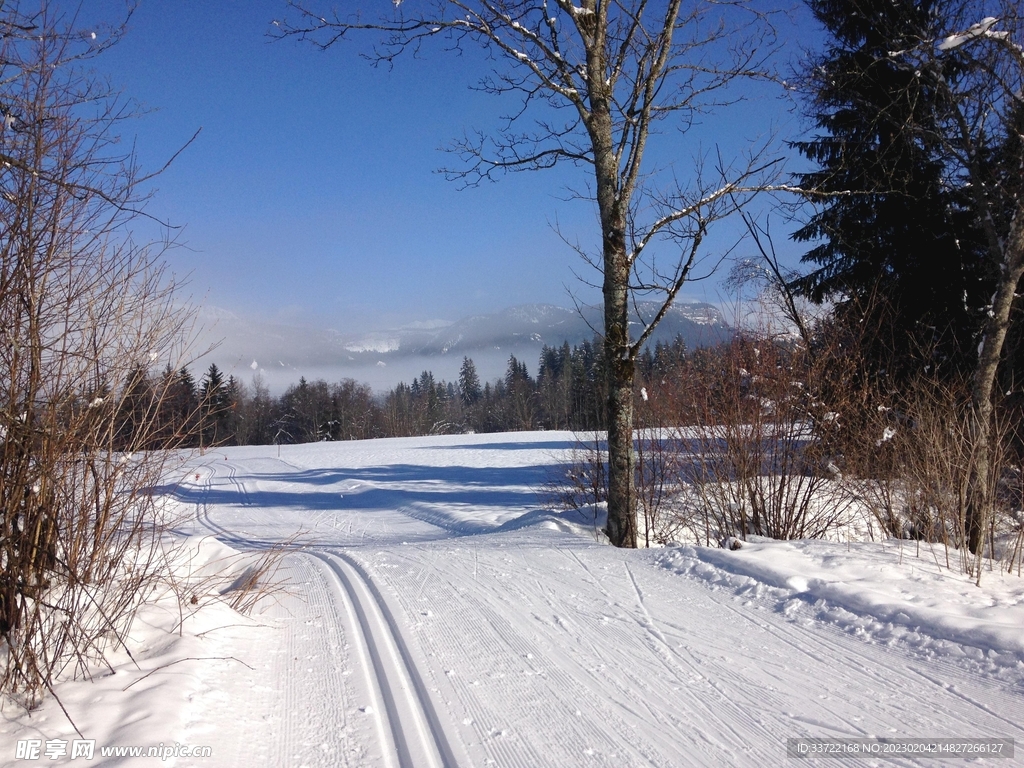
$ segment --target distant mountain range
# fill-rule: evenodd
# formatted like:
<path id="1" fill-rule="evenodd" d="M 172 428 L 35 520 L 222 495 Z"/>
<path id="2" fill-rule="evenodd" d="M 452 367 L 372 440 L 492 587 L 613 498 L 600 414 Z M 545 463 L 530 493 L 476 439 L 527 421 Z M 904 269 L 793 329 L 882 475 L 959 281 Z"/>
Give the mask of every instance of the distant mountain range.
<path id="1" fill-rule="evenodd" d="M 382 390 L 402 381 L 409 381 L 423 370 L 431 370 L 439 378 L 454 381 L 464 356 L 472 358 L 483 381 L 503 376 L 510 354 L 527 363 L 533 374 L 543 346 L 575 345 L 593 338 L 602 325 L 600 307 L 585 307 L 580 311 L 544 304 L 513 306 L 495 313 L 467 317 L 455 322 L 423 321 L 392 329 L 352 335 L 328 329 L 314 329 L 248 321 L 226 312 L 207 313 L 207 337 L 220 341 L 219 347 L 197 363 L 197 367 L 207 365 L 209 360 L 246 382 L 258 370 L 274 390 L 281 390 L 301 377 L 334 380 L 350 377 Z M 719 309 L 707 303 L 681 303 L 674 305 L 651 337 L 651 344 L 681 336 L 689 348 L 713 345 L 727 339 L 732 332 Z M 640 303 L 633 320 L 635 324 L 651 319 L 658 308 L 654 303 Z"/>

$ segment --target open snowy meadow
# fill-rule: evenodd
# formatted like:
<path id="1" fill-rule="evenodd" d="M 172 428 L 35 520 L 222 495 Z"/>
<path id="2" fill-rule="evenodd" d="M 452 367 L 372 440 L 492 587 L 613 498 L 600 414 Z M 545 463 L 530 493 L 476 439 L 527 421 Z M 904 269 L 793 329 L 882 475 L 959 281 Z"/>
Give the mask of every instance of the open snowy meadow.
<path id="1" fill-rule="evenodd" d="M 0 765 L 393 766 L 758 766 L 847 761 L 787 758 L 787 738 L 1008 738 L 1024 749 L 1024 578 L 985 571 L 981 586 L 945 567 L 945 553 L 914 542 L 759 542 L 735 551 L 682 544 L 659 549 L 622 551 L 602 543 L 592 518 L 545 507 L 543 488 L 575 443 L 571 433 L 533 432 L 219 449 L 189 458 L 158 491 L 180 521 L 171 547 L 179 579 L 134 624 L 126 652 L 112 654 L 113 668 L 97 668 L 95 680 L 63 682 L 56 690 L 78 733 L 52 697 L 31 715 L 8 705 L 0 722 Z M 957 764 L 909 754 L 856 759 L 855 765 Z M 246 591 L 247 569 L 262 559 L 271 561 L 272 585 Z M 161 748 L 161 757 L 128 757 L 127 747 Z M 998 765 L 1021 764 L 1005 754 L 968 759 Z M 91 761 L 73 749 L 82 741 L 95 743 Z M 231 608 L 263 594 L 247 616 Z"/>

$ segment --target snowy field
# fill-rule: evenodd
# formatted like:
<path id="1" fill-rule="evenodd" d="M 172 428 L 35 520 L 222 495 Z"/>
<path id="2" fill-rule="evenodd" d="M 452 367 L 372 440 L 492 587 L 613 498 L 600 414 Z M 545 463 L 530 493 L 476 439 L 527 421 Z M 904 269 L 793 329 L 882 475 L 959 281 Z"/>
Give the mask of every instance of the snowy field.
<path id="1" fill-rule="evenodd" d="M 786 758 L 786 739 L 796 737 L 1009 738 L 1024 750 L 1024 578 L 985 572 L 981 589 L 944 567 L 944 553 L 906 543 L 764 542 L 733 551 L 686 546 L 623 552 L 598 542 L 591 520 L 544 509 L 538 491 L 574 441 L 568 433 L 517 433 L 225 449 L 195 457 L 163 487 L 169 508 L 181 513 L 178 591 L 188 598 L 147 608 L 133 630 L 130 646 L 95 682 L 63 682 L 57 692 L 84 738 L 96 742 L 93 760 L 45 754 L 79 738 L 53 699 L 29 716 L 8 704 L 0 721 L 0 765 L 395 766 L 762 766 L 819 762 Z M 276 576 L 283 586 L 245 618 L 218 600 L 251 552 L 279 542 L 292 542 Z M 110 757 L 99 752 L 114 745 L 177 748 L 178 757 Z M 829 765 L 957 764 L 963 760 L 898 759 L 820 760 Z M 40 742 L 38 759 L 17 759 L 18 742 Z M 209 746 L 213 757 L 181 757 L 184 747 Z M 1023 750 L 1013 759 L 972 760 L 995 765 L 1024 764 Z"/>

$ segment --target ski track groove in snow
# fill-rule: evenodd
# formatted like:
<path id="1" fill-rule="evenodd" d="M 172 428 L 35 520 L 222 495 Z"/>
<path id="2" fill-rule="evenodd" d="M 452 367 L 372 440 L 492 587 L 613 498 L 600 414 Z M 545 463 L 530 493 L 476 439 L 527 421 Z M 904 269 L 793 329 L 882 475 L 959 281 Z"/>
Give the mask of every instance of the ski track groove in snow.
<path id="1" fill-rule="evenodd" d="M 357 740 L 352 739 L 355 705 L 351 700 L 349 674 L 353 662 L 348 653 L 351 642 L 337 615 L 336 597 L 318 569 L 311 568 L 301 558 L 290 556 L 294 579 L 303 584 L 305 600 L 297 609 L 293 604 L 286 620 L 287 642 L 276 676 L 270 679 L 284 681 L 283 738 L 271 754 L 257 762 L 264 765 L 355 766 L 365 765 L 366 758 L 373 758 Z"/>
<path id="2" fill-rule="evenodd" d="M 767 596 L 748 596 L 743 600 L 747 604 L 742 611 L 735 600 L 722 603 L 740 621 L 747 622 L 771 633 L 777 641 L 790 646 L 795 654 L 807 655 L 822 663 L 834 663 L 837 649 L 843 648 L 842 663 L 861 669 L 881 682 L 911 673 L 939 689 L 946 690 L 1014 730 L 1019 729 L 1024 720 L 1024 701 L 1019 697 L 1022 680 L 1007 681 L 1005 687 L 1011 694 L 1016 687 L 1018 695 L 1009 700 L 1010 715 L 998 713 L 982 702 L 966 694 L 942 679 L 943 674 L 948 679 L 962 678 L 981 687 L 991 685 L 992 679 L 959 666 L 945 658 L 917 657 L 908 665 L 903 657 L 896 657 L 901 663 L 895 663 L 874 644 L 862 643 L 843 645 L 836 641 L 847 632 L 826 622 L 803 623 L 788 622 L 781 626 L 761 622 L 765 615 L 752 614 L 749 609 L 750 604 L 755 604 L 767 615 L 779 614 L 777 601 Z M 868 736 L 866 732 L 856 728 L 845 735 Z M 925 671 L 925 665 L 931 669 L 931 673 Z"/>
<path id="3" fill-rule="evenodd" d="M 795 721 L 830 730 L 833 737 L 885 737 L 897 735 L 895 725 L 916 735 L 953 735 L 949 727 L 963 721 L 963 711 L 951 700 L 960 699 L 973 711 L 970 728 L 960 727 L 955 734 L 1011 735 L 1019 740 L 1024 732 L 1024 701 L 1019 680 L 1004 682 L 976 673 L 944 658 L 921 657 L 910 650 L 868 642 L 845 642 L 850 633 L 825 621 L 794 621 L 784 617 L 777 599 L 763 595 L 748 595 L 718 602 L 738 620 L 790 649 L 784 656 L 762 655 L 759 663 L 783 685 L 801 677 L 814 680 L 800 663 L 804 657 L 820 667 L 834 669 L 832 677 L 814 681 L 826 694 L 819 694 L 821 713 L 813 718 L 790 712 L 782 700 L 770 701 L 769 706 L 790 716 Z M 855 670 L 870 687 L 861 690 L 850 685 L 848 670 Z M 852 720 L 849 716 L 852 700 L 863 700 L 864 704 L 852 711 L 863 713 Z M 1002 712 L 980 700 L 980 694 L 997 703 Z M 890 764 L 905 765 L 918 764 L 911 760 L 894 759 Z M 672 627 L 682 634 L 692 632 L 692 627 Z M 973 696 L 961 689 L 968 687 L 980 693 Z M 877 715 L 888 711 L 891 721 Z M 836 729 L 836 723 L 845 723 L 846 729 Z M 904 681 L 894 690 L 893 680 Z M 694 581 L 702 584 L 702 579 L 689 576 Z"/>
<path id="4" fill-rule="evenodd" d="M 296 686 L 284 691 L 287 707 L 354 732 L 337 740 L 335 760 L 308 764 L 497 765 L 513 768 L 552 766 L 621 766 L 773 765 L 785 763 L 785 738 L 801 736 L 997 736 L 1024 739 L 1024 672 L 1010 668 L 1005 681 L 948 655 L 931 656 L 869 633 L 862 637 L 803 597 L 759 583 L 751 590 L 720 586 L 694 572 L 674 572 L 659 564 L 657 552 L 624 553 L 599 545 L 554 523 L 499 530 L 496 523 L 533 510 L 528 507 L 498 514 L 482 503 L 480 522 L 472 519 L 474 492 L 522 487 L 521 476 L 502 487 L 474 481 L 473 468 L 500 466 L 504 458 L 439 453 L 484 438 L 437 438 L 437 448 L 410 440 L 366 446 L 310 447 L 292 452 L 297 464 L 241 451 L 205 462 L 206 488 L 229 489 L 212 504 L 200 498 L 196 519 L 226 543 L 256 550 L 289 539 L 304 528 L 311 543 L 287 558 L 309 595 L 309 614 L 323 617 L 323 631 L 307 633 L 311 648 L 323 648 L 332 626 L 346 638 L 347 665 L 361 672 L 314 688 L 312 713 Z M 296 742 L 309 739 L 312 726 L 292 723 L 269 763 L 295 764 Z M 859 765 L 918 765 L 928 760 L 858 760 Z M 374 717 L 359 717 L 359 698 L 374 701 Z M 289 645 L 288 656 L 303 657 L 301 646 Z M 401 455 L 407 444 L 418 454 Z"/>
<path id="5" fill-rule="evenodd" d="M 765 728 L 750 715 L 763 707 L 763 702 L 754 700 L 752 709 L 741 707 L 705 676 L 699 665 L 675 649 L 658 629 L 644 603 L 641 590 L 627 562 L 623 564 L 639 616 L 624 604 L 624 600 L 614 597 L 603 585 L 591 568 L 585 564 L 576 552 L 570 550 L 567 554 L 582 568 L 590 581 L 605 596 L 608 605 L 624 612 L 628 618 L 644 631 L 643 646 L 655 662 L 655 669 L 638 674 L 630 669 L 624 672 L 632 685 L 652 685 L 651 680 L 659 680 L 666 672 L 681 685 L 675 694 L 686 698 L 700 713 L 702 725 L 706 728 L 711 724 L 720 723 L 725 735 L 741 744 L 750 738 L 722 715 L 727 711 L 734 720 L 757 732 L 763 732 Z M 693 722 L 688 718 L 671 718 L 669 722 L 673 728 L 693 729 Z M 595 627 L 596 635 L 600 636 L 600 630 Z"/>
<path id="6" fill-rule="evenodd" d="M 327 565 L 345 589 L 347 598 L 355 613 L 384 703 L 399 766 L 409 768 L 442 766 L 455 768 L 458 764 L 425 685 L 395 620 L 382 595 L 356 561 L 337 551 L 311 552 L 310 554 Z"/>
<path id="7" fill-rule="evenodd" d="M 284 705 L 263 716 L 265 726 L 272 726 L 277 739 L 237 744 L 238 765 L 254 762 L 265 765 L 340 766 L 356 767 L 379 761 L 380 757 L 352 738 L 350 713 L 353 709 L 347 679 L 351 663 L 348 657 L 345 628 L 338 619 L 338 596 L 333 596 L 321 572 L 308 567 L 301 558 L 290 555 L 285 567 L 290 567 L 291 582 L 303 585 L 304 601 L 270 609 L 268 618 L 276 618 L 281 622 L 285 636 L 283 643 L 269 647 L 261 657 L 269 685 L 260 692 L 279 696 Z M 225 462 L 206 464 L 209 472 L 203 483 L 203 494 L 197 506 L 197 522 L 227 543 L 249 550 L 266 548 L 266 543 L 245 538 L 217 523 L 211 518 L 207 498 L 216 481 L 222 478 L 237 490 L 243 505 L 252 506 L 252 499 L 246 486 L 238 479 L 236 465 Z"/>
<path id="8" fill-rule="evenodd" d="M 526 630 L 534 617 L 518 613 L 504 589 L 460 591 L 458 573 L 444 573 L 447 590 L 432 593 L 428 604 L 435 606 L 460 606 L 434 627 L 439 641 L 430 645 L 429 656 L 445 657 L 445 649 L 459 649 L 448 653 L 444 664 L 456 666 L 447 677 L 474 725 L 480 725 L 486 754 L 501 765 L 665 765 L 706 765 L 720 757 L 721 738 L 708 741 L 706 751 L 679 744 L 678 733 L 695 732 L 693 720 L 672 714 L 659 704 L 680 693 L 681 685 L 674 688 L 655 682 L 665 674 L 663 657 L 656 656 L 656 669 L 630 670 L 635 660 L 605 657 L 606 663 L 587 669 L 567 651 Z M 490 674 L 495 692 L 489 699 L 476 695 L 473 681 L 467 685 L 457 667 L 463 658 L 487 659 L 490 669 L 475 669 L 473 675 Z M 600 649 L 587 639 L 608 634 L 608 627 L 587 626 L 578 631 L 575 642 L 600 655 Z M 723 717 L 704 701 L 704 690 L 692 695 L 703 720 L 701 730 Z M 549 743 L 545 752 L 534 751 L 521 730 L 525 728 L 533 739 Z M 727 724 L 724 729 L 734 744 L 742 744 L 741 734 Z M 746 720 L 744 712 L 732 711 L 726 700 L 727 723 L 734 717 Z M 618 683 L 610 696 L 607 677 L 615 677 Z M 480 569 L 479 554 L 475 552 L 470 566 Z M 681 684 L 677 670 L 670 668 L 671 678 Z M 489 729 L 498 731 L 499 738 L 487 739 Z M 538 696 L 536 680 L 543 680 L 542 696 Z M 662 726 L 652 731 L 648 726 L 653 719 Z M 626 740 L 609 738 L 627 733 L 631 736 Z M 588 712 L 572 717 L 581 707 Z M 621 645 L 617 637 L 610 645 Z M 629 624 L 641 623 L 630 617 Z M 406 609 L 415 614 L 415 605 Z"/>
<path id="9" fill-rule="evenodd" d="M 400 768 L 458 768 L 459 764 L 435 709 L 428 690 L 391 611 L 376 585 L 358 562 L 342 552 L 318 549 L 307 545 L 297 551 L 323 565 L 340 591 L 333 601 L 316 600 L 312 605 L 323 616 L 346 614 L 350 628 L 358 629 L 358 651 L 368 676 L 367 685 L 376 704 L 372 713 L 380 742 L 393 754 L 380 756 L 385 763 Z M 251 549 L 266 548 L 268 542 L 241 537 L 213 520 L 204 499 L 197 513 L 199 522 L 228 543 Z M 224 479 L 237 491 L 243 506 L 252 507 L 253 502 L 245 484 L 239 480 L 236 466 L 226 461 L 210 464 L 205 489 L 209 491 L 222 466 L 227 470 Z M 287 713 L 304 711 L 301 701 L 293 701 L 295 686 L 287 686 L 285 694 Z M 344 736 L 346 723 L 343 710 L 340 717 L 332 711 L 325 720 Z M 284 742 L 278 751 L 280 756 L 299 757 L 287 754 L 291 742 L 290 729 L 286 729 Z M 318 637 L 310 644 L 321 648 L 326 644 Z M 303 651 L 292 647 L 292 633 L 288 653 Z M 353 750 L 346 747 L 341 752 L 345 756 Z M 323 751 L 333 754 L 338 751 L 329 747 Z M 272 764 L 290 763 L 286 760 Z"/>
<path id="10" fill-rule="evenodd" d="M 645 605 L 642 591 L 628 563 L 624 562 L 623 566 L 633 591 L 640 616 L 636 617 L 637 623 L 646 631 L 645 644 L 653 657 L 663 663 L 667 672 L 680 679 L 685 675 L 690 679 L 699 672 L 690 661 L 684 658 L 669 642 L 656 625 L 653 617 Z M 713 707 L 699 694 L 694 700 L 705 709 L 707 717 L 720 721 L 727 726 L 729 733 L 741 744 L 744 739 L 744 733 L 731 723 L 736 722 L 756 730 L 758 725 L 750 716 L 750 711 L 745 707 L 740 707 L 733 699 L 724 695 L 712 703 L 718 706 Z M 723 717 L 723 709 L 728 710 L 728 714 L 732 715 L 731 722 Z"/>
<path id="11" fill-rule="evenodd" d="M 544 701 L 532 701 L 530 686 L 518 661 L 533 656 L 536 647 L 523 641 L 518 633 L 510 630 L 507 620 L 482 603 L 466 605 L 466 596 L 449 580 L 435 577 L 432 581 L 431 605 L 461 606 L 454 613 L 454 620 L 437 624 L 436 629 L 438 642 L 427 642 L 428 656 L 444 659 L 449 668 L 441 671 L 474 726 L 477 738 L 491 761 L 503 766 L 526 768 L 551 764 L 549 756 L 542 755 L 519 731 L 524 727 L 535 727 L 534 721 L 545 722 L 544 711 L 538 712 L 534 707 L 544 707 Z M 500 681 L 498 701 L 481 700 L 474 692 L 474 681 L 467 682 L 444 649 L 465 648 L 473 657 L 490 660 L 493 669 L 488 672 Z M 471 621 L 475 616 L 483 618 L 483 622 Z M 407 610 L 413 614 L 416 608 L 408 606 Z M 571 738 L 571 734 L 565 733 L 563 738 Z M 422 590 L 417 590 L 417 600 Z"/>

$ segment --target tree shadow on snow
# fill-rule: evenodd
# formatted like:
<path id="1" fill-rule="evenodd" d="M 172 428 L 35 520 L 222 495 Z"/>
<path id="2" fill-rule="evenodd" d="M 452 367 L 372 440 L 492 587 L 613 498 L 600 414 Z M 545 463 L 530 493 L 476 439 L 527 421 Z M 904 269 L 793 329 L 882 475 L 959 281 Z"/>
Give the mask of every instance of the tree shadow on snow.
<path id="1" fill-rule="evenodd" d="M 560 513 L 542 508 L 539 493 L 545 481 L 554 475 L 557 465 L 533 465 L 525 467 L 501 467 L 431 466 L 403 464 L 371 467 L 314 469 L 294 472 L 239 472 L 221 485 L 215 476 L 213 487 L 188 484 L 156 487 L 153 492 L 170 496 L 186 504 L 201 505 L 208 508 L 220 506 L 275 508 L 313 512 L 390 510 L 429 524 L 445 531 L 447 536 L 465 536 L 524 528 L 547 519 L 563 530 L 562 518 L 577 525 L 593 525 L 593 519 L 570 520 Z"/>

